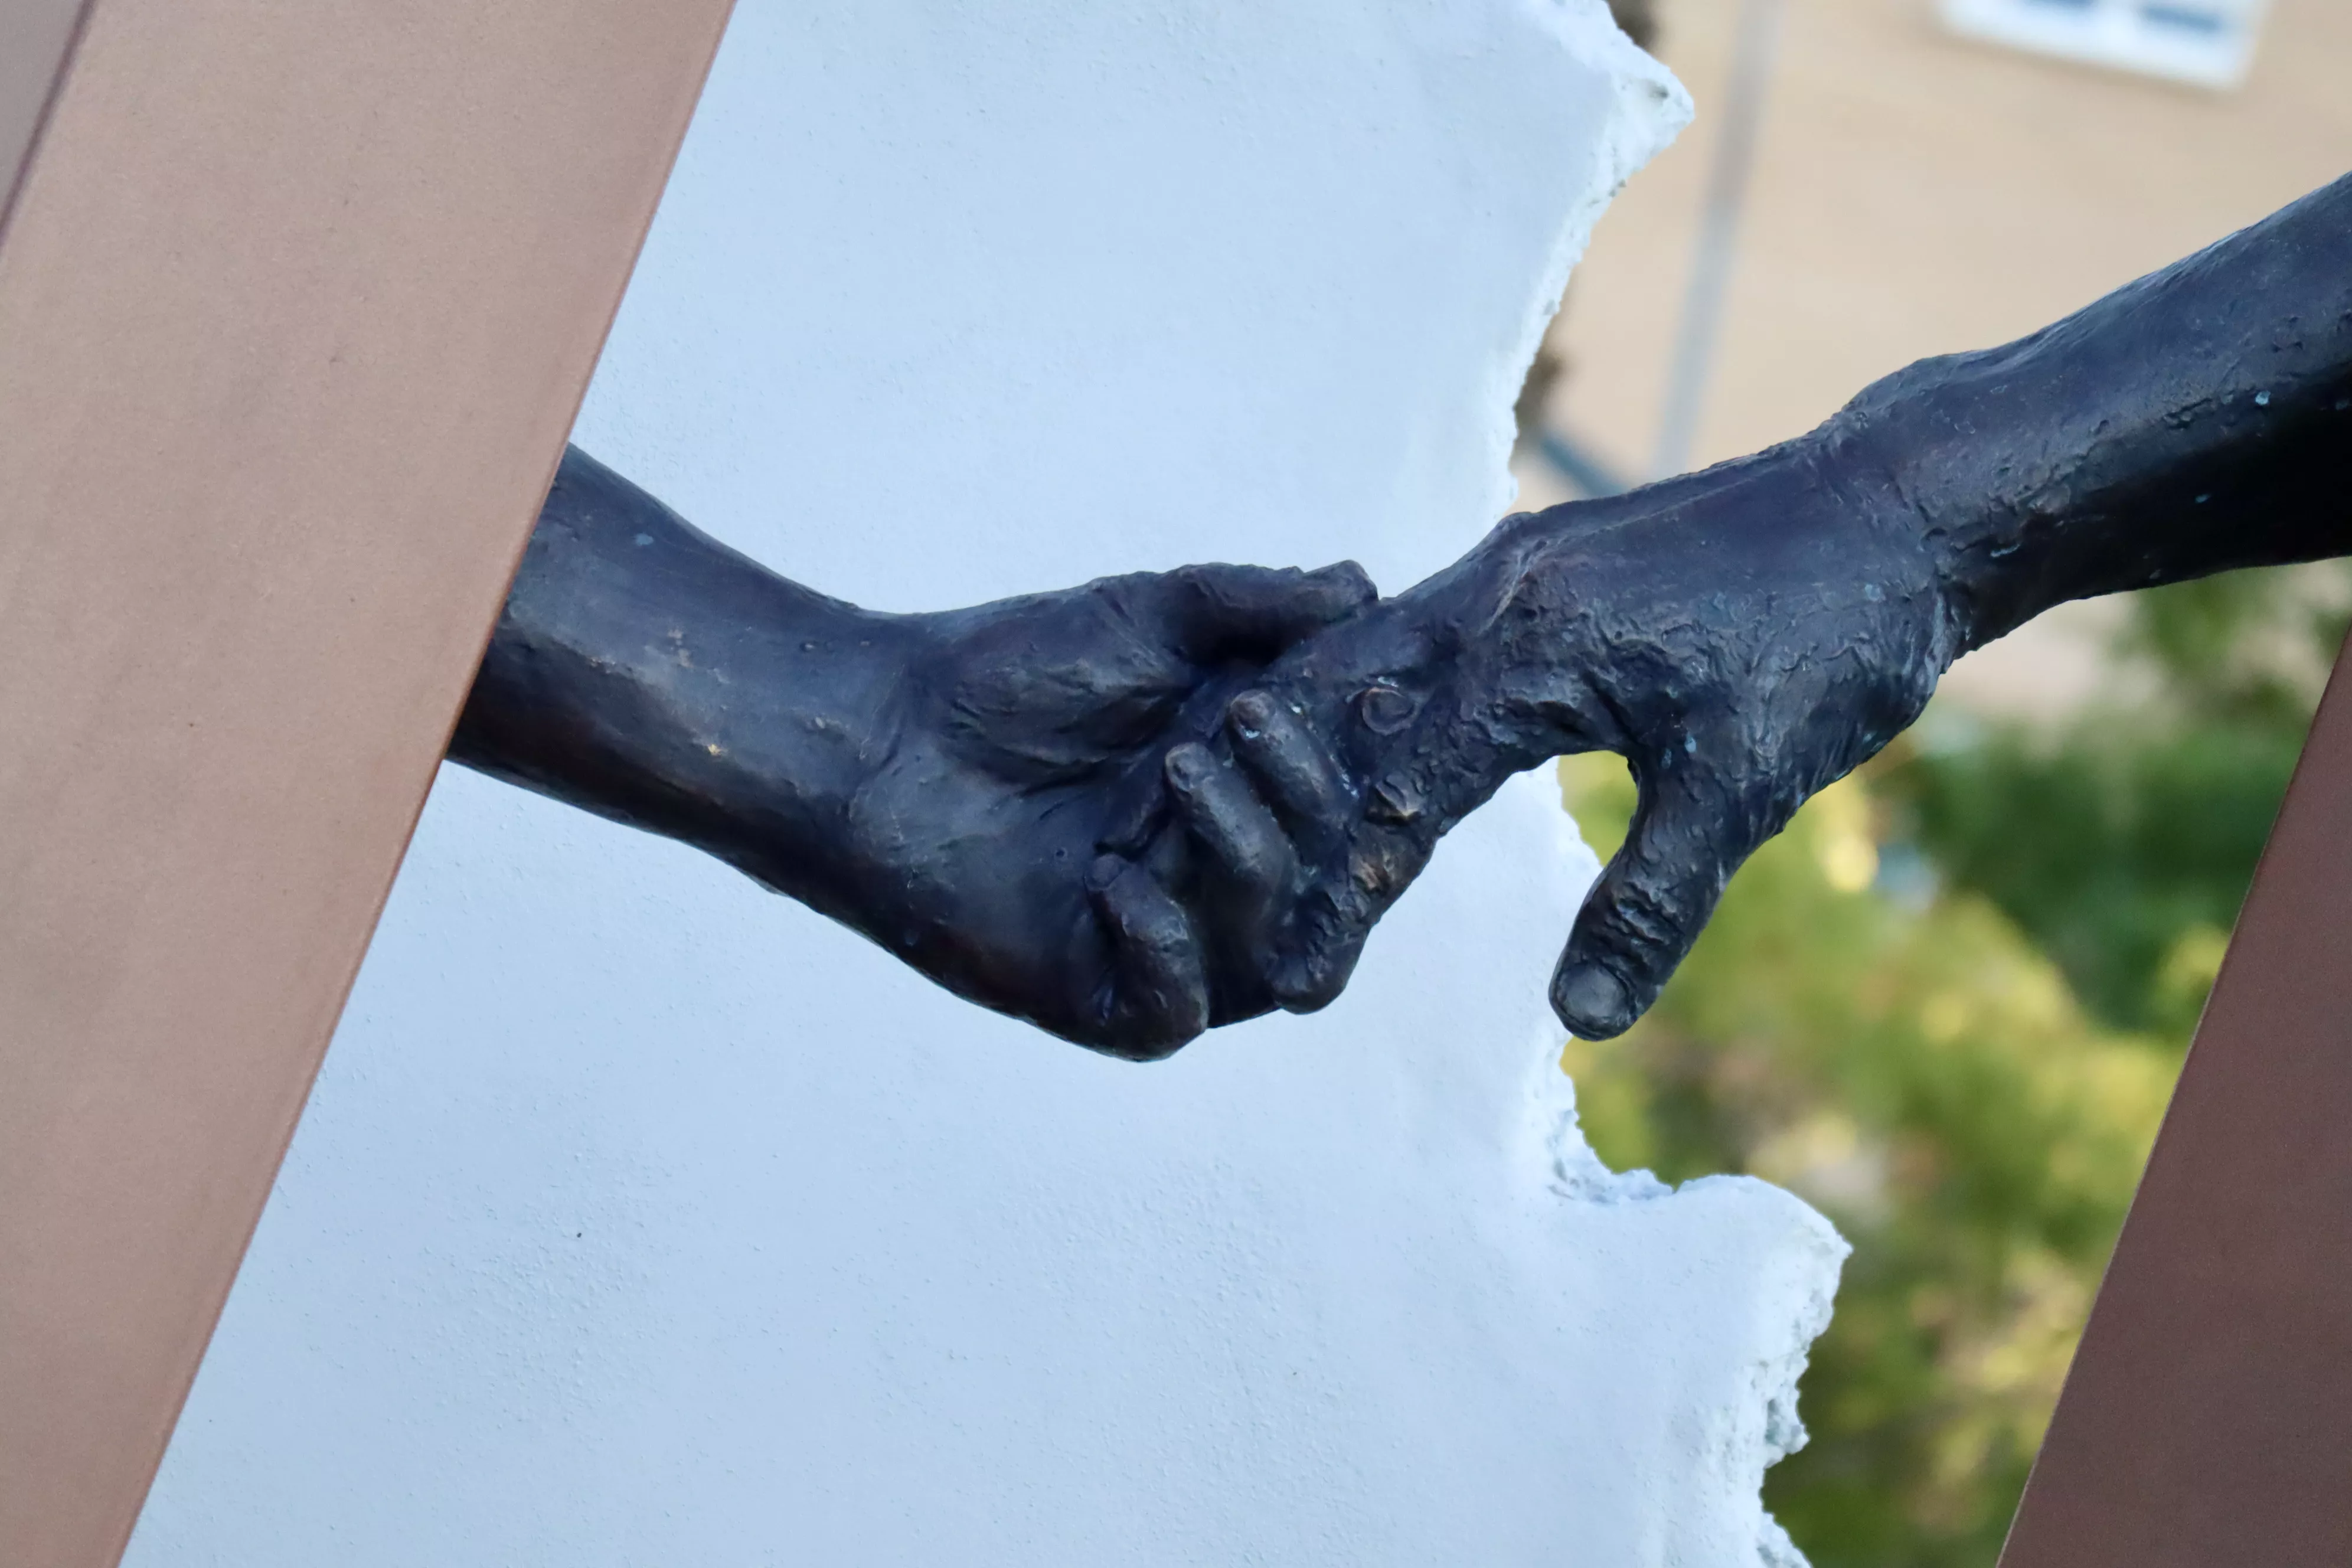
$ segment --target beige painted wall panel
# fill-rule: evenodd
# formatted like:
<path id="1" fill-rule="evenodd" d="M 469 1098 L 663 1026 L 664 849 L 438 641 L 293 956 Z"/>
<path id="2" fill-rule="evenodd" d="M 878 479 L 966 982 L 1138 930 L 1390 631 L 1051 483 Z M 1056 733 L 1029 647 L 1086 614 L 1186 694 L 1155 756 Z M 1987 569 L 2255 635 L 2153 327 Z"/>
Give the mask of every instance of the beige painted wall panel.
<path id="1" fill-rule="evenodd" d="M 2352 8 L 2336 0 L 2275 0 L 2246 86 L 2221 94 L 2028 56 L 1954 37 L 1935 21 L 1933 0 L 1787 0 L 1717 360 L 1693 459 L 1714 462 L 1802 433 L 1873 380 L 1922 356 L 1990 346 L 2029 331 L 2249 223 L 2352 169 Z M 1632 180 L 1599 224 L 1553 335 L 1572 366 L 1553 414 L 1610 461 L 1637 472 L 1652 453 L 1742 0 L 1660 0 L 1660 55 L 1693 91 L 1698 116 L 1678 142 Z"/>
<path id="2" fill-rule="evenodd" d="M 290 1133 L 585 383 L 725 20 L 726 0 L 639 5 L 622 0 L 97 0 L 0 248 L 0 1563 L 107 1564 L 119 1554 Z"/>
<path id="3" fill-rule="evenodd" d="M 2352 170 L 2352 7 L 2338 0 L 2273 0 L 2247 84 L 2221 94 L 1968 42 L 1938 25 L 1934 0 L 1787 0 L 1715 365 L 1692 458 L 1712 463 L 1801 433 L 1872 381 L 1919 357 L 1989 346 L 2023 334 Z M 1550 416 L 1622 474 L 1639 475 L 1653 454 L 1742 0 L 1658 0 L 1661 57 L 1692 89 L 1698 116 L 1681 139 L 1632 181 L 1601 221 L 1551 336 L 1571 368 Z M 2067 605 L 1957 665 L 1941 689 L 1963 706 L 2046 720 L 2068 715 L 2116 678 L 2103 655 L 2115 605 Z M 1522 461 L 1522 506 L 1549 505 L 1569 493 L 1540 461 Z"/>

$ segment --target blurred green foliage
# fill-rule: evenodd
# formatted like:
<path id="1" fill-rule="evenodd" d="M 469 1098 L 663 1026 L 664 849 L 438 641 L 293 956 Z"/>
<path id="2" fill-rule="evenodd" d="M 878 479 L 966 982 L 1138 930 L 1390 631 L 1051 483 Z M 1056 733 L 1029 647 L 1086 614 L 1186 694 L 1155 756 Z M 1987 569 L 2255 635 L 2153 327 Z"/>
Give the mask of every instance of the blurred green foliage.
<path id="1" fill-rule="evenodd" d="M 2233 574 L 2137 595 L 2111 650 L 2124 696 L 2054 728 L 1947 726 L 1957 735 L 1912 752 L 1914 764 L 1887 772 L 1888 795 L 1907 810 L 1897 829 L 1917 842 L 1948 883 L 1987 896 L 2060 965 L 2087 1006 L 2109 1024 L 2186 1037 L 2294 763 L 2329 661 L 2346 635 L 2348 577 L 2341 563 L 2308 568 Z"/>
<path id="2" fill-rule="evenodd" d="M 1812 1441 L 1769 1475 L 1767 1502 L 1819 1568 L 1934 1568 L 1992 1563 L 2336 644 L 2352 581 L 2333 566 L 2237 575 L 2136 596 L 2111 650 L 2116 696 L 2055 727 L 1988 724 L 1940 710 L 1871 768 L 1822 794 L 1733 880 L 1716 919 L 1651 1016 L 1619 1041 L 1568 1044 L 1585 1132 L 1604 1161 L 1679 1180 L 1715 1171 L 1747 1171 L 1791 1188 L 1822 1208 L 1854 1244 L 1832 1327 L 1815 1347 L 1801 1401 Z M 1604 755 L 1562 763 L 1563 795 L 1598 852 L 1612 850 L 1634 803 L 1623 765 Z"/>

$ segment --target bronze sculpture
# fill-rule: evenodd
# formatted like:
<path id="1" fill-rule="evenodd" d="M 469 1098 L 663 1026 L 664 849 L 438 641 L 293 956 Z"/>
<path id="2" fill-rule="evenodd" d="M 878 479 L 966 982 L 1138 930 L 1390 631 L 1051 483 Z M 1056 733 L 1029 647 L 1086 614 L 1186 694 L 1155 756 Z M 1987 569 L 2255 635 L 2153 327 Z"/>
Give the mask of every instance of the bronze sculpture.
<path id="1" fill-rule="evenodd" d="M 961 994 L 1099 1049 L 1150 1055 L 1199 1033 L 1208 1016 L 1169 1007 L 1197 924 L 1218 927 L 1213 908 L 1190 919 L 1168 889 L 1140 869 L 1094 877 L 1101 843 L 1130 837 L 1160 796 L 1161 759 L 1173 741 L 1215 721 L 1202 703 L 1307 635 L 1371 603 L 1372 584 L 1351 564 L 1311 574 L 1222 565 L 1134 575 L 939 615 L 868 613 L 793 584 L 702 534 L 631 482 L 573 448 L 565 455 L 451 743 L 453 760 L 701 848 L 849 925 Z"/>
<path id="2" fill-rule="evenodd" d="M 1508 518 L 1454 566 L 1388 600 L 1347 563 L 1309 574 L 1207 565 L 929 616 L 878 616 L 799 588 L 711 542 L 584 454 L 567 457 L 457 731 L 452 758 L 706 849 L 850 924 L 962 994 L 1097 1048 L 1141 1058 L 1166 1055 L 1215 1023 L 1327 1005 L 1346 983 L 1365 936 L 1451 827 L 1511 775 L 1555 755 L 1600 748 L 1626 755 L 1642 787 L 1633 831 L 1586 901 L 1551 983 L 1554 1009 L 1580 1036 L 1621 1033 L 1654 1001 L 1739 864 L 1811 795 L 1852 769 L 1916 719 L 1949 662 L 2063 600 L 2352 550 L 2352 511 L 2334 478 L 2352 451 L 2352 176 L 2010 346 L 1919 363 L 1872 386 L 1814 432 L 1760 454 L 1626 494 Z"/>

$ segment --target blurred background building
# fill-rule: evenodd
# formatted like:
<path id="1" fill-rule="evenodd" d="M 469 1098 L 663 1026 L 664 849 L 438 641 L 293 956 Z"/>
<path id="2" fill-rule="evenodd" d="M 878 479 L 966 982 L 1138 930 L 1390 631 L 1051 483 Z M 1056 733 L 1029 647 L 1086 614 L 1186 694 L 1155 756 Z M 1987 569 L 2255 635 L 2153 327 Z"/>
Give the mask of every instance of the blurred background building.
<path id="1" fill-rule="evenodd" d="M 1792 1186 L 1832 1215 L 1858 1247 L 1803 1392 L 1812 1444 L 1772 1472 L 1767 1500 L 1818 1568 L 1991 1564 L 2352 605 L 2352 577 L 2331 563 L 2063 607 L 1955 667 L 1924 721 L 1875 763 L 1821 797 L 1735 881 L 1719 917 L 1650 1019 L 1619 1042 L 1568 1045 L 1588 1133 L 1606 1159 L 1675 1178 L 1742 1169 Z M 1869 382 L 1916 358 L 2014 339 L 2352 170 L 2352 5 L 2319 0 L 1618 0 L 1619 18 L 1690 86 L 1699 116 L 1681 142 L 1634 179 L 1603 217 L 1521 402 L 1523 506 L 1744 453 L 1809 429 Z M 1566 799 L 1605 854 L 1632 808 L 1632 787 L 1614 758 L 1564 763 Z M 1705 247 L 1713 205 L 1717 311 L 1706 321 Z"/>
<path id="2" fill-rule="evenodd" d="M 1992 345 L 2023 334 L 2352 169 L 2352 7 L 2336 0 L 2279 0 L 2270 9 L 2243 85 L 2220 92 L 2037 56 L 1956 36 L 1932 0 L 1631 0 L 1617 8 L 1692 90 L 1699 113 L 1682 139 L 1628 184 L 1601 223 L 1547 346 L 1562 373 L 1535 416 L 1568 434 L 1614 476 L 1649 478 L 1744 5 L 1779 11 L 1720 321 L 1688 448 L 1693 467 L 1735 456 L 1809 429 L 1867 383 L 1921 356 Z M 1956 673 L 1956 689 L 2047 710 L 2076 699 L 2095 674 L 2059 631 L 2109 623 L 2113 611 L 2067 616 Z M 1534 452 L 1520 465 L 1523 505 L 1542 505 L 1575 492 Z M 1974 10 L 2092 16 L 2112 0 L 1975 0 Z"/>

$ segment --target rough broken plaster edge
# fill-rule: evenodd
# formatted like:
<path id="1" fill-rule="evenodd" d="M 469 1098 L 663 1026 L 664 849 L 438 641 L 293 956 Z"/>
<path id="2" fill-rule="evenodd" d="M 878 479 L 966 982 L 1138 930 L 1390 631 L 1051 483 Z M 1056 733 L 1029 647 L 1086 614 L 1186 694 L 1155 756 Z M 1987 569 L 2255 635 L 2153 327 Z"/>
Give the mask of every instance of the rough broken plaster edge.
<path id="1" fill-rule="evenodd" d="M 1500 516 L 1515 504 L 1517 486 L 1508 468 L 1517 434 L 1512 416 L 1521 386 L 1600 217 L 1631 177 L 1677 138 L 1696 112 L 1689 93 L 1665 66 L 1638 47 L 1615 24 L 1604 0 L 1522 0 L 1528 14 L 1573 61 L 1613 82 L 1615 100 L 1576 188 L 1582 192 L 1567 212 L 1511 344 L 1492 364 L 1485 401 L 1493 413 L 1487 437 L 1489 470 L 1493 477 L 1488 515 Z"/>
<path id="2" fill-rule="evenodd" d="M 1732 1441 L 1726 1460 L 1741 1486 L 1755 1495 L 1756 1561 L 1760 1568 L 1807 1568 L 1806 1559 L 1761 1503 L 1764 1472 L 1809 1440 L 1799 1409 L 1799 1382 L 1809 1364 L 1811 1345 L 1829 1326 L 1843 1262 L 1853 1250 L 1824 1215 L 1790 1193 L 1748 1175 L 1710 1175 L 1671 1186 L 1644 1168 L 1612 1173 L 1582 1135 L 1574 1082 L 1559 1066 L 1557 1030 L 1547 1019 L 1537 1032 L 1527 1101 L 1530 1184 L 1544 1186 L 1561 1202 L 1612 1206 L 1632 1203 L 1707 1203 L 1736 1193 L 1748 1201 L 1760 1217 L 1777 1209 L 1793 1237 L 1774 1257 L 1774 1275 L 1759 1292 L 1759 1307 L 1780 1306 L 1780 1321 L 1759 1334 L 1762 1352 L 1749 1366 L 1741 1402 L 1726 1413 Z M 1566 866 L 1594 858 L 1570 813 L 1554 802 L 1558 823 L 1553 851 Z M 1549 773 L 1536 774 L 1549 787 Z"/>
<path id="3" fill-rule="evenodd" d="M 1797 1239 L 1776 1258 L 1783 1276 L 1764 1291 L 1784 1310 L 1777 1328 L 1761 1335 L 1764 1352 L 1751 1365 L 1741 1406 L 1728 1412 L 1735 1450 L 1728 1458 L 1756 1499 L 1755 1562 L 1762 1568 L 1804 1568 L 1805 1558 L 1761 1503 L 1765 1470 L 1808 1441 L 1798 1406 L 1799 1385 L 1813 1342 L 1828 1328 L 1843 1264 L 1853 1249 L 1824 1216 L 1794 1195 L 1749 1176 L 1709 1176 L 1673 1188 L 1646 1170 L 1611 1172 L 1580 1132 L 1573 1082 L 1559 1065 L 1552 1030 L 1542 1027 L 1530 1090 L 1534 1156 L 1530 1178 L 1565 1202 L 1612 1205 L 1633 1202 L 1705 1201 L 1734 1186 L 1784 1210 Z M 1580 184 L 1584 193 L 1569 209 L 1511 347 L 1493 363 L 1486 401 L 1493 411 L 1488 443 L 1497 515 L 1517 499 L 1508 462 L 1517 434 L 1511 415 L 1521 385 L 1601 216 L 1629 179 L 1686 128 L 1695 112 L 1692 98 L 1672 72 L 1633 43 L 1607 15 L 1605 0 L 1526 0 L 1529 12 L 1572 59 L 1614 81 L 1615 99 Z M 1555 804 L 1564 864 L 1591 854 L 1567 811 Z"/>
<path id="4" fill-rule="evenodd" d="M 1709 1175 L 1671 1186 L 1645 1169 L 1612 1173 L 1580 1132 L 1573 1080 L 1559 1068 L 1549 1037 L 1545 1038 L 1530 1095 L 1541 1168 L 1532 1174 L 1561 1202 L 1611 1206 L 1632 1203 L 1706 1202 L 1737 1191 L 1761 1214 L 1779 1208 L 1795 1237 L 1774 1258 L 1773 1278 L 1758 1292 L 1759 1309 L 1780 1309 L 1779 1321 L 1761 1332 L 1762 1352 L 1750 1363 L 1738 1403 L 1726 1412 L 1730 1436 L 1725 1466 L 1755 1498 L 1756 1560 L 1761 1568 L 1806 1568 L 1806 1559 L 1762 1504 L 1761 1490 L 1767 1469 L 1807 1444 L 1808 1436 L 1799 1408 L 1799 1384 L 1810 1363 L 1810 1347 L 1829 1326 L 1843 1265 L 1853 1249 L 1825 1217 L 1795 1195 L 1749 1175 Z"/>

